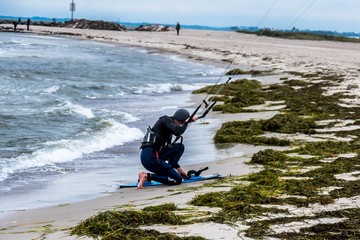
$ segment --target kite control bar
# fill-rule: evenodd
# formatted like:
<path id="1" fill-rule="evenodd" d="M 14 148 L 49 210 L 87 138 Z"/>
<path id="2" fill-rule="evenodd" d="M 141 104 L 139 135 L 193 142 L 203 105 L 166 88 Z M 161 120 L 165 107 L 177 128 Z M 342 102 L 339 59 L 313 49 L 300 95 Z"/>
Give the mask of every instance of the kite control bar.
<path id="1" fill-rule="evenodd" d="M 215 105 L 217 102 L 218 101 L 214 101 L 210 104 L 205 100 L 208 98 L 209 94 L 202 100 L 201 104 L 200 104 L 194 111 L 191 115 L 189 119 L 190 119 L 190 121 L 194 118 L 197 113 L 204 103 L 205 107 L 205 111 L 198 117 L 198 119 L 205 118 L 206 116 Z M 220 91 L 228 84 L 231 79 L 231 77 L 229 77 L 229 78 L 218 90 L 212 98 L 213 99 L 215 99 L 216 96 L 219 95 Z M 212 91 L 216 85 L 214 85 L 210 92 L 212 92 Z"/>

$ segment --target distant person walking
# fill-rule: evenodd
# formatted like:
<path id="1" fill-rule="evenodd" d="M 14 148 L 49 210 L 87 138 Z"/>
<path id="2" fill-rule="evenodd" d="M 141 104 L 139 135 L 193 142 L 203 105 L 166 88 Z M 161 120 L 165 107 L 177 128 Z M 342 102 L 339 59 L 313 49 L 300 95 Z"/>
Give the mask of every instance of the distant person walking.
<path id="1" fill-rule="evenodd" d="M 26 25 L 27 23 L 27 31 L 31 30 L 30 29 L 29 27 L 31 22 L 30 18 L 27 18 Z"/>
<path id="2" fill-rule="evenodd" d="M 175 26 L 177 33 L 178 36 L 179 34 L 179 32 L 181 27 L 179 23 L 180 22 L 177 22 L 176 27 Z"/>
<path id="3" fill-rule="evenodd" d="M 18 21 L 15 21 L 13 22 L 14 26 L 14 31 L 16 31 L 17 26 L 20 22 L 21 24 L 21 18 L 19 18 Z"/>
<path id="4" fill-rule="evenodd" d="M 18 22 L 17 21 L 13 21 L 14 29 L 15 32 L 18 24 Z"/>

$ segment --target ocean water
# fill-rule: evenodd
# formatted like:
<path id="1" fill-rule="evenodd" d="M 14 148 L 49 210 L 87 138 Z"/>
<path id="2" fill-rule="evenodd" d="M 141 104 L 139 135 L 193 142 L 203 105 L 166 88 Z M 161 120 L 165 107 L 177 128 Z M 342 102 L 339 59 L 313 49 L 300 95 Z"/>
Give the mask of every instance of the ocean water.
<path id="1" fill-rule="evenodd" d="M 143 170 L 139 158 L 139 144 L 147 125 L 152 125 L 160 115 L 173 113 L 177 107 L 189 106 L 191 91 L 216 82 L 224 69 L 199 63 L 195 63 L 176 55 L 164 54 L 151 50 L 100 42 L 58 37 L 16 33 L 0 33 L 0 212 L 44 206 L 88 199 L 97 196 L 101 193 L 116 191 L 115 182 L 136 181 L 138 171 Z M 202 138 L 208 133 L 204 124 L 191 127 L 186 133 L 191 143 L 183 157 L 183 164 L 214 160 L 214 149 L 199 150 L 199 141 L 212 142 L 210 138 Z M 191 130 L 195 134 L 187 134 Z"/>

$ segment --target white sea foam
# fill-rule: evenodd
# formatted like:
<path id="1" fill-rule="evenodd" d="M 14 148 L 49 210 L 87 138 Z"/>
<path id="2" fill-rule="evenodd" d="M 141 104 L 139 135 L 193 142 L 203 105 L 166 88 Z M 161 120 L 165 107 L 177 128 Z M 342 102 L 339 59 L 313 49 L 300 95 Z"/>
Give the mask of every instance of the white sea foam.
<path id="1" fill-rule="evenodd" d="M 95 96 L 86 96 L 86 98 L 95 100 L 96 99 L 98 98 Z"/>
<path id="2" fill-rule="evenodd" d="M 88 118 L 93 118 L 94 116 L 94 115 L 91 109 L 89 108 L 84 107 L 80 105 L 72 104 L 70 102 L 69 106 L 72 111 L 84 116 Z"/>
<path id="3" fill-rule="evenodd" d="M 163 93 L 179 91 L 192 91 L 198 89 L 203 86 L 205 86 L 205 84 L 182 84 L 174 83 L 176 84 L 170 83 L 166 83 L 162 84 L 149 84 L 145 86 L 141 86 L 139 87 L 133 88 L 133 93 L 136 94 L 144 94 L 159 93 L 157 94 Z"/>
<path id="4" fill-rule="evenodd" d="M 45 147 L 30 154 L 24 154 L 18 157 L 11 159 L 0 159 L 2 163 L 4 163 L 0 173 L 0 181 L 5 180 L 9 175 L 18 171 L 22 171 L 30 168 L 48 166 L 53 167 L 56 163 L 69 162 L 82 157 L 85 154 L 89 154 L 95 152 L 100 151 L 119 145 L 123 145 L 126 143 L 139 139 L 143 136 L 143 132 L 136 128 L 131 128 L 114 120 L 110 119 L 111 120 L 104 120 L 103 125 L 107 126 L 100 131 L 89 134 L 90 133 L 84 133 L 72 139 L 64 139 L 46 143 Z"/>
<path id="5" fill-rule="evenodd" d="M 136 51 L 142 53 L 148 53 L 149 51 L 145 49 L 139 49 L 141 48 L 137 49 L 139 48 L 134 48 L 131 50 Z"/>
<path id="6" fill-rule="evenodd" d="M 43 89 L 43 93 L 46 93 L 51 94 L 56 92 L 61 88 L 58 86 L 53 86 L 48 88 L 44 90 Z"/>
<path id="7" fill-rule="evenodd" d="M 107 115 L 109 117 L 116 117 L 120 116 L 122 121 L 120 121 L 126 123 L 138 121 L 141 118 L 136 117 L 129 113 L 121 111 L 113 110 L 103 109 L 102 112 L 103 113 Z"/>
<path id="8" fill-rule="evenodd" d="M 90 108 L 87 108 L 83 106 L 76 104 L 71 103 L 70 101 L 65 101 L 67 102 L 62 103 L 55 107 L 50 108 L 44 111 L 46 113 L 59 111 L 64 113 L 68 113 L 68 112 L 72 113 L 76 113 L 84 116 L 88 118 L 94 118 L 95 116 Z"/>
<path id="9" fill-rule="evenodd" d="M 176 109 L 179 107 L 175 106 L 165 106 L 160 108 L 161 111 L 169 109 Z"/>
<path id="10" fill-rule="evenodd" d="M 187 61 L 188 60 L 180 56 L 176 55 L 171 55 L 169 56 L 168 56 L 171 60 L 181 62 Z"/>
<path id="11" fill-rule="evenodd" d="M 32 41 L 45 40 L 45 41 L 48 40 L 61 40 L 64 38 L 54 36 L 50 36 L 46 35 L 47 36 L 37 35 L 30 35 L 26 37 Z"/>
<path id="12" fill-rule="evenodd" d="M 15 44 L 23 46 L 27 46 L 31 45 L 31 42 L 25 41 L 24 39 L 18 38 L 14 38 L 8 43 L 13 44 Z"/>

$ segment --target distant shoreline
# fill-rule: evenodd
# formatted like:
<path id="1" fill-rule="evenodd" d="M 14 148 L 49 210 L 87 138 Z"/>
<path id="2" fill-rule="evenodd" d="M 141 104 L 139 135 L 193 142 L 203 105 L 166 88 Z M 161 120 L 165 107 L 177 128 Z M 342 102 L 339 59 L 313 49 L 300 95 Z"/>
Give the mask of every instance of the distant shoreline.
<path id="1" fill-rule="evenodd" d="M 350 38 L 360 38 L 360 32 L 349 32 L 351 31 L 341 32 L 336 31 L 321 29 L 298 29 L 294 27 L 293 29 L 282 29 L 264 28 L 271 31 L 282 32 L 293 32 L 293 31 L 317 35 L 340 36 Z M 181 24 L 182 29 L 196 30 L 219 31 L 242 31 L 255 33 L 256 32 L 263 31 L 263 29 L 257 26 L 216 26 L 194 25 L 185 25 Z M 142 22 L 134 22 L 112 21 L 104 21 L 106 22 L 119 24 L 123 25 L 130 30 L 135 28 L 141 25 L 155 25 L 175 27 L 176 23 L 164 23 Z M 60 18 L 38 17 L 30 17 L 31 21 L 49 23 L 54 21 L 61 23 L 72 20 L 69 18 Z M 2 22 L 2 20 L 8 20 L 13 21 L 18 19 L 19 17 L 12 16 L 0 16 L 0 25 Z M 103 21 L 98 19 L 91 19 L 91 21 Z M 20 18 L 24 20 L 28 17 L 20 17 Z"/>
<path id="2" fill-rule="evenodd" d="M 301 40 L 294 40 L 266 37 L 227 31 L 210 31 L 190 30 L 186 29 L 180 30 L 180 36 L 176 36 L 176 31 L 158 32 L 134 31 L 113 31 L 71 28 L 36 26 L 31 26 L 30 31 L 26 31 L 26 25 L 18 25 L 19 32 L 48 35 L 70 36 L 83 39 L 122 44 L 130 46 L 141 47 L 157 50 L 166 53 L 172 53 L 179 54 L 193 61 L 204 62 L 225 68 L 239 68 L 246 71 L 254 69 L 267 70 L 272 70 L 274 74 L 290 71 L 302 72 L 305 71 L 316 72 L 320 64 L 323 69 L 334 71 L 345 76 L 352 75 L 342 65 L 347 65 L 356 70 L 358 67 L 356 59 L 353 58 L 353 53 L 360 49 L 360 44 L 348 42 L 319 41 Z M 0 28 L 12 29 L 12 24 L 0 24 Z M 323 56 L 320 58 L 313 53 L 316 52 L 320 53 Z M 300 59 L 310 57 L 306 63 Z M 332 65 L 324 64 L 324 61 Z"/>
<path id="3" fill-rule="evenodd" d="M 235 31 L 241 29 L 238 27 L 234 26 L 226 27 L 228 26 L 218 27 L 213 26 L 191 25 L 181 25 L 182 30 L 183 29 L 203 30 L 218 31 Z M 131 30 L 142 25 L 151 25 L 168 26 L 175 27 L 176 23 L 171 24 L 161 23 L 139 22 L 132 22 L 110 21 L 104 21 L 104 22 L 120 24 L 125 26 L 130 30 Z M 39 23 L 46 23 L 43 25 L 47 25 L 53 22 L 62 23 L 66 22 L 67 21 L 71 21 L 71 19 L 67 18 L 54 18 L 30 17 L 31 21 L 37 23 L 34 25 L 42 25 Z M 7 16 L 0 16 L 0 24 L 8 24 L 14 21 L 17 21 L 19 17 Z M 20 17 L 24 23 L 25 20 L 26 22 L 27 17 Z M 254 27 L 245 27 L 243 28 L 249 29 L 253 29 Z M 91 21 L 102 21 L 100 20 L 88 20 Z M 79 19 L 74 19 L 77 20 Z"/>

